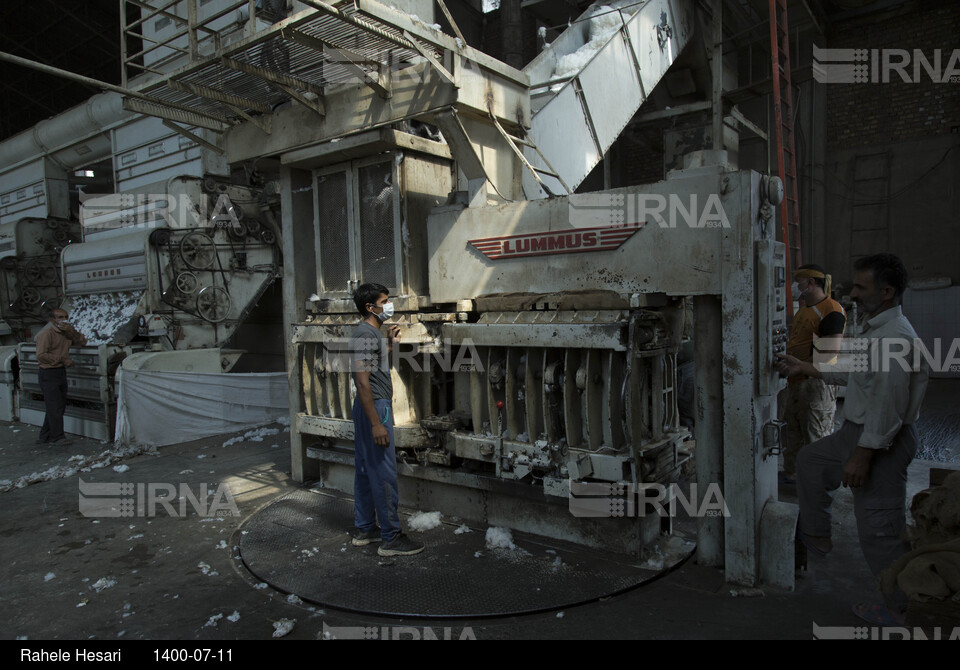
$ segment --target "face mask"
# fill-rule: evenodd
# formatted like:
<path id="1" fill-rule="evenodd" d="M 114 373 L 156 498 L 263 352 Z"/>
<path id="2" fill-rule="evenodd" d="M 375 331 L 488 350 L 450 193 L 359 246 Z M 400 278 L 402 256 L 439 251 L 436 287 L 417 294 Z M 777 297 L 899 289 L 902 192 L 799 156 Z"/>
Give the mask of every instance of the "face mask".
<path id="1" fill-rule="evenodd" d="M 386 302 L 382 307 L 382 312 L 375 315 L 383 323 L 394 315 L 394 306 L 392 302 Z"/>
<path id="2" fill-rule="evenodd" d="M 791 284 L 791 295 L 795 300 L 800 298 L 801 296 L 799 285 L 796 281 Z"/>

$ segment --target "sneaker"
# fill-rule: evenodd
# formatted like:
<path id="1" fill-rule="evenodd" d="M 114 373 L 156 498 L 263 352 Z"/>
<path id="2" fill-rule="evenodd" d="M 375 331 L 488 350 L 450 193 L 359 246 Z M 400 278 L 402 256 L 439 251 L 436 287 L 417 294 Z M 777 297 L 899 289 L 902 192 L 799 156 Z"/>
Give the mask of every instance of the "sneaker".
<path id="1" fill-rule="evenodd" d="M 418 554 L 424 550 L 424 544 L 411 540 L 407 535 L 400 533 L 393 540 L 383 543 L 378 549 L 378 555 L 383 556 L 405 556 Z"/>
<path id="2" fill-rule="evenodd" d="M 72 445 L 73 443 L 72 441 L 64 437 L 54 441 L 50 443 L 54 446 L 63 447 Z"/>
<path id="3" fill-rule="evenodd" d="M 380 542 L 382 541 L 380 529 L 376 527 L 368 531 L 355 530 L 351 542 L 352 546 L 365 546 L 372 543 Z"/>

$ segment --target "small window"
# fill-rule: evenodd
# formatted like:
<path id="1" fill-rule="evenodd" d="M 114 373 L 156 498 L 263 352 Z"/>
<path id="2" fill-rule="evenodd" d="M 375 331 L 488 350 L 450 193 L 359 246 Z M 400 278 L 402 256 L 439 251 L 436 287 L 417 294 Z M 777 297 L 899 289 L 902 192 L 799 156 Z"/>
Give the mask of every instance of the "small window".
<path id="1" fill-rule="evenodd" d="M 319 289 L 321 293 L 341 295 L 357 284 L 374 282 L 383 284 L 393 293 L 402 292 L 400 249 L 400 199 L 397 187 L 397 164 L 392 160 L 378 157 L 315 172 L 315 222 L 318 244 Z"/>

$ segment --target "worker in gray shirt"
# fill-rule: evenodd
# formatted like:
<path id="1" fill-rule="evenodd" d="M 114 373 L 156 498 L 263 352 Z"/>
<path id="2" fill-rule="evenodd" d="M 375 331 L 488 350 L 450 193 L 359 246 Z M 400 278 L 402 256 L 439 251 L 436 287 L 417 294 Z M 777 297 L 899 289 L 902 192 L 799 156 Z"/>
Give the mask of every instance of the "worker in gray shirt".
<path id="1" fill-rule="evenodd" d="M 832 550 L 830 505 L 833 491 L 841 485 L 852 488 L 860 545 L 871 571 L 876 576 L 911 548 L 901 537 L 906 525 L 905 506 L 907 471 L 920 443 L 916 427 L 929 376 L 929 365 L 924 357 L 913 355 L 917 334 L 902 312 L 901 301 L 908 279 L 902 260 L 891 254 L 878 254 L 857 260 L 851 294 L 865 320 L 861 338 L 842 348 L 856 353 L 854 360 L 838 360 L 850 371 L 830 370 L 842 366 L 802 362 L 789 355 L 781 355 L 780 373 L 788 375 L 803 374 L 823 379 L 827 383 L 847 386 L 842 413 L 843 424 L 838 431 L 801 449 L 797 463 L 797 488 L 800 510 L 798 537 L 812 553 L 824 556 Z M 902 594 L 888 595 L 886 605 L 855 605 L 854 612 L 875 625 L 897 625 L 902 623 L 905 604 Z"/>
<path id="2" fill-rule="evenodd" d="M 401 531 L 398 509 L 399 500 L 392 400 L 393 389 L 389 359 L 389 350 L 400 337 L 398 325 L 384 324 L 394 313 L 386 287 L 379 284 L 362 284 L 354 295 L 355 305 L 363 319 L 354 331 L 350 343 L 354 379 L 357 392 L 353 407 L 355 454 L 355 532 L 351 543 L 357 547 L 379 542 L 378 554 L 382 556 L 408 556 L 423 551 L 424 545 L 411 539 Z"/>

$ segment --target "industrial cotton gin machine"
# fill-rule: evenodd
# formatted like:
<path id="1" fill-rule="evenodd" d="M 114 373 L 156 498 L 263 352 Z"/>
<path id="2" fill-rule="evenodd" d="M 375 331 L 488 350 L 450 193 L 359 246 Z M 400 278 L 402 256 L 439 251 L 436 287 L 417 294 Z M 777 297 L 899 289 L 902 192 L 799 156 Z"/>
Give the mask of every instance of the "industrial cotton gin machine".
<path id="1" fill-rule="evenodd" d="M 122 360 L 135 355 L 140 370 L 227 372 L 244 352 L 230 347 L 232 339 L 257 301 L 280 274 L 279 234 L 269 199 L 262 190 L 238 186 L 210 178 L 181 177 L 133 192 L 90 199 L 82 206 L 83 242 L 65 247 L 61 256 L 64 304 L 75 328 L 87 337 L 87 345 L 70 353 L 76 365 L 68 370 L 68 404 L 65 421 L 66 431 L 107 440 L 111 436 L 117 406 L 113 375 Z M 36 347 L 32 342 L 20 344 L 22 420 L 41 423 L 44 411 L 37 381 Z"/>

